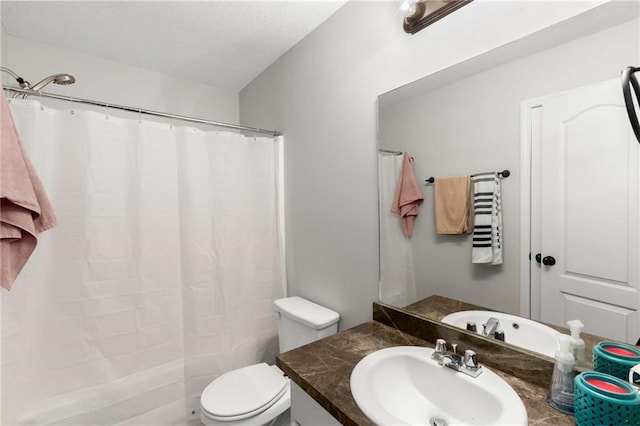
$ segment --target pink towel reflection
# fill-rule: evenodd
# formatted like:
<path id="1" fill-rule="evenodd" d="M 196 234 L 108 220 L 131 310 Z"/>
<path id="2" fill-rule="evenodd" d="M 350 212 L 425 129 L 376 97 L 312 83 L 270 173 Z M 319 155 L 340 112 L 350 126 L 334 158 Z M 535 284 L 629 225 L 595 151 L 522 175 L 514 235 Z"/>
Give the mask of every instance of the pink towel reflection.
<path id="1" fill-rule="evenodd" d="M 399 215 L 401 222 L 404 234 L 410 237 L 413 232 L 414 219 L 419 214 L 419 205 L 423 202 L 424 198 L 416 181 L 413 165 L 413 159 L 405 153 L 403 159 L 403 167 L 399 178 L 397 184 L 391 208 L 391 212 Z"/>
<path id="2" fill-rule="evenodd" d="M 9 290 L 35 248 L 37 244 L 36 234 L 46 230 L 56 225 L 56 219 L 49 201 L 42 185 L 22 147 L 4 93 L 2 93 L 0 103 L 0 285 Z"/>

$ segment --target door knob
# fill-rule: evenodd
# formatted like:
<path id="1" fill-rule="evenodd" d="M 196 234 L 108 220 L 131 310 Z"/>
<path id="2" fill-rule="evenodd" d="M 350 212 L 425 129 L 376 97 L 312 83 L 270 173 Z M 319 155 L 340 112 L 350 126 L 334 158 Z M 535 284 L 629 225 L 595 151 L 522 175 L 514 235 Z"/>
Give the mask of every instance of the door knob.
<path id="1" fill-rule="evenodd" d="M 537 263 L 541 263 L 542 258 L 541 253 L 538 253 L 535 255 L 535 259 Z"/>
<path id="2" fill-rule="evenodd" d="M 556 264 L 556 261 L 554 257 L 552 256 L 547 256 L 542 259 L 542 263 L 547 266 L 552 266 Z"/>

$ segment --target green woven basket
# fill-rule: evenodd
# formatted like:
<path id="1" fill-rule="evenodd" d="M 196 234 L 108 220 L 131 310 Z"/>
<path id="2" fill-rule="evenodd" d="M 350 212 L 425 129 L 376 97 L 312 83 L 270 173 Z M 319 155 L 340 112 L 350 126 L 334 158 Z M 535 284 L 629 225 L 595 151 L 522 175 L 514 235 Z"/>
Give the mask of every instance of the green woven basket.
<path id="1" fill-rule="evenodd" d="M 611 375 L 626 381 L 631 367 L 640 363 L 640 351 L 637 347 L 621 343 L 604 341 L 597 344 L 593 347 L 593 370 Z"/>
<path id="2" fill-rule="evenodd" d="M 576 425 L 580 426 L 621 425 L 640 425 L 640 396 L 628 382 L 606 374 L 597 372 L 585 372 L 576 376 L 574 380 L 574 417 Z"/>

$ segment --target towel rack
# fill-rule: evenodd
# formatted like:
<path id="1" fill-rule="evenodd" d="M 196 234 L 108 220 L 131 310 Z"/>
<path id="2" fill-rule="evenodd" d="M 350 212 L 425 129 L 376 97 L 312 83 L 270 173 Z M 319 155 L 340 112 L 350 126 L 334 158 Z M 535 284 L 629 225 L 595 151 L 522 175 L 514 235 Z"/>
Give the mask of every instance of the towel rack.
<path id="1" fill-rule="evenodd" d="M 387 153 L 391 154 L 400 155 L 404 154 L 404 152 L 402 151 L 391 150 L 385 149 L 378 149 L 378 152 Z"/>
<path id="2" fill-rule="evenodd" d="M 500 172 L 498 172 L 498 176 L 501 178 L 506 178 L 510 176 L 510 171 L 508 170 L 504 170 Z M 431 183 L 431 184 L 435 182 L 435 178 L 434 177 L 430 177 L 424 181 L 427 183 Z M 471 175 L 472 177 L 475 175 Z"/>

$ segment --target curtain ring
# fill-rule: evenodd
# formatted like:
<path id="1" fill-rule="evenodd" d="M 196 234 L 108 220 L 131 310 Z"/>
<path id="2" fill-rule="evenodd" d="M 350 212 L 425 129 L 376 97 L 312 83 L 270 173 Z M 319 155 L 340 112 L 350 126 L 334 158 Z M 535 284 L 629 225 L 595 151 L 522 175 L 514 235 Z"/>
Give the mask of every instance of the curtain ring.
<path id="1" fill-rule="evenodd" d="M 72 96 L 70 97 L 71 107 L 70 114 L 73 115 L 75 114 L 74 108 L 75 110 L 74 101 L 74 100 Z"/>

